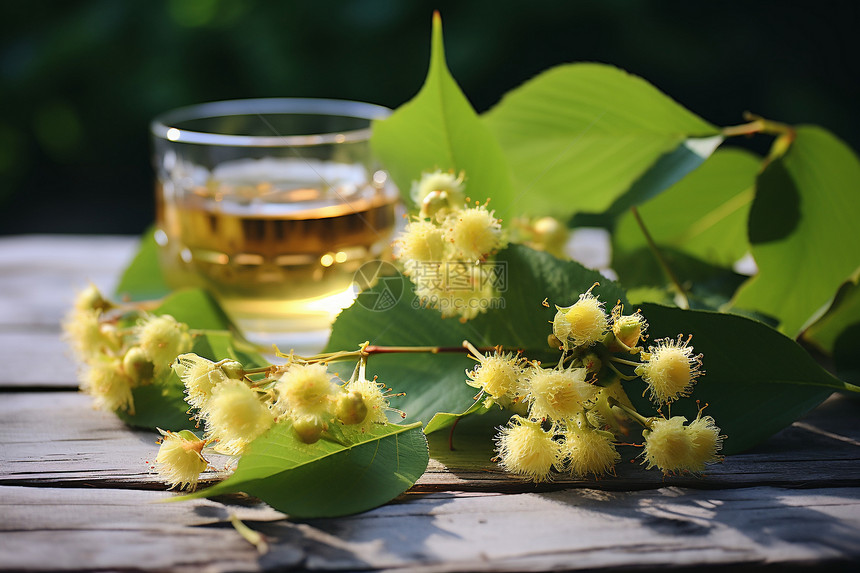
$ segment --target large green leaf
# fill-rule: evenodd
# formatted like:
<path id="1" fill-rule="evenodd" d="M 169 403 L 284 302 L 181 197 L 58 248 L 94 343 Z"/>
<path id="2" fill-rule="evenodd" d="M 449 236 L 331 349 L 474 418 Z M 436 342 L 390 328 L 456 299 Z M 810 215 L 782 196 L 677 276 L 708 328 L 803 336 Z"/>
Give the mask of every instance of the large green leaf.
<path id="1" fill-rule="evenodd" d="M 423 172 L 439 169 L 465 173 L 467 194 L 482 201 L 491 196 L 498 205 L 508 205 L 512 191 L 505 161 L 498 143 L 480 120 L 452 77 L 446 65 L 440 16 L 435 14 L 433 24 L 430 66 L 425 83 L 415 98 L 400 107 L 387 119 L 374 122 L 371 143 L 375 154 L 386 167 L 407 201 L 412 182 L 418 180 Z"/>
<path id="2" fill-rule="evenodd" d="M 794 338 L 829 306 L 840 285 L 860 269 L 860 243 L 857 239 L 857 223 L 860 219 L 860 202 L 857 198 L 860 187 L 860 161 L 851 149 L 829 132 L 819 127 L 808 126 L 798 128 L 796 138 L 784 156 L 773 161 L 758 178 L 755 199 L 749 215 L 749 236 L 759 273 L 742 286 L 733 302 L 737 307 L 757 310 L 780 320 L 780 331 Z"/>
<path id="3" fill-rule="evenodd" d="M 671 406 L 671 413 L 696 416 L 696 398 L 709 405 L 707 410 L 729 436 L 726 442 L 726 452 L 739 452 L 755 445 L 804 414 L 836 389 L 859 389 L 843 383 L 822 369 L 797 343 L 758 321 L 738 316 L 644 304 L 642 310 L 650 325 L 650 339 L 692 334 L 695 351 L 704 353 L 705 374 L 695 388 L 692 398 L 682 400 Z M 504 306 L 465 324 L 441 318 L 437 311 L 412 307 L 412 300 L 404 298 L 387 311 L 372 311 L 358 303 L 344 312 L 335 324 L 328 350 L 351 348 L 365 339 L 379 345 L 432 346 L 457 346 L 464 337 L 484 348 L 496 345 L 523 349 L 526 356 L 550 362 L 559 355 L 545 343 L 555 308 L 544 308 L 538 301 L 544 299 L 567 306 L 598 277 L 582 267 L 520 246 L 512 246 L 498 255 L 499 262 L 505 262 L 511 280 L 503 297 Z M 408 394 L 400 405 L 415 419 L 427 422 L 437 412 L 465 412 L 472 404 L 476 390 L 466 384 L 465 370 L 475 362 L 458 354 L 383 354 L 370 356 L 367 369 L 398 390 Z M 646 416 L 656 414 L 652 405 L 641 396 L 645 387 L 640 380 L 625 383 L 631 397 Z M 614 283 L 602 281 L 599 293 L 603 301 L 624 300 L 623 292 Z M 443 428 L 461 416 L 450 414 L 437 417 L 431 429 Z"/>
<path id="4" fill-rule="evenodd" d="M 640 216 L 657 245 L 686 253 L 718 266 L 729 268 L 750 250 L 745 228 L 756 177 L 760 167 L 760 159 L 752 153 L 736 148 L 728 148 L 717 151 L 699 168 L 654 199 L 638 208 Z M 632 215 L 628 212 L 619 219 L 613 237 L 613 253 L 633 251 L 647 246 L 644 236 Z M 614 267 L 622 276 L 624 271 Z"/>
<path id="5" fill-rule="evenodd" d="M 688 139 L 673 150 L 659 157 L 655 163 L 637 179 L 632 184 L 626 192 L 615 200 L 603 215 L 607 219 L 611 222 L 631 208 L 656 197 L 680 181 L 684 181 L 686 176 L 702 165 L 711 155 L 723 140 L 721 136 Z"/>
<path id="6" fill-rule="evenodd" d="M 725 453 L 738 453 L 756 445 L 803 415 L 822 401 L 835 390 L 860 390 L 835 378 L 817 364 L 797 343 L 762 323 L 744 317 L 703 311 L 689 311 L 645 303 L 641 310 L 648 320 L 650 338 L 676 337 L 679 333 L 694 335 L 691 342 L 696 353 L 703 353 L 704 376 L 696 384 L 691 398 L 683 399 L 671 406 L 671 414 L 695 417 L 697 410 L 696 400 L 708 405 L 706 413 L 713 416 L 727 437 L 725 441 Z M 625 383 L 629 395 L 639 409 L 646 410 L 649 404 L 640 396 L 646 386 L 639 380 Z"/>
<path id="7" fill-rule="evenodd" d="M 156 231 L 154 227 L 146 231 L 141 238 L 139 248 L 129 266 L 125 269 L 115 290 L 115 294 L 119 298 L 135 301 L 159 299 L 167 295 L 171 289 L 166 283 L 160 265 L 158 255 L 158 246 L 154 237 Z"/>
<path id="8" fill-rule="evenodd" d="M 265 434 L 251 443 L 241 458 L 235 472 L 228 479 L 213 486 L 178 499 L 208 497 L 241 491 L 258 497 L 276 509 L 294 518 L 332 517 L 352 514 L 374 508 L 392 499 L 413 485 L 425 470 L 429 460 L 428 447 L 419 424 L 405 425 L 388 424 L 373 429 L 364 434 L 351 435 L 350 446 L 323 438 L 312 445 L 299 441 L 289 421 L 277 424 Z"/>
<path id="9" fill-rule="evenodd" d="M 524 350 L 531 359 L 558 360 L 558 353 L 549 347 L 547 341 L 555 311 L 553 304 L 568 306 L 596 282 L 601 283 L 593 292 L 610 307 L 619 299 L 624 300 L 624 293 L 615 283 L 575 262 L 561 261 L 548 254 L 517 245 L 513 245 L 496 256 L 496 262 L 503 270 L 507 285 L 494 304 L 495 308 L 466 323 L 441 318 L 437 310 L 421 308 L 407 279 L 399 276 L 387 279 L 407 281 L 401 299 L 387 310 L 372 310 L 381 289 L 397 290 L 383 283 L 361 295 L 355 304 L 341 313 L 334 325 L 327 349 L 331 351 L 354 348 L 363 341 L 382 346 L 435 346 L 460 348 L 464 339 L 479 347 L 489 348 L 497 345 Z M 472 404 L 476 390 L 465 384 L 465 371 L 476 365 L 474 360 L 459 352 L 435 354 L 382 354 L 369 357 L 368 370 L 399 392 L 406 392 L 406 398 L 397 405 L 405 410 L 409 419 L 427 422 L 438 412 L 462 412 Z M 542 305 L 543 299 L 549 300 L 550 308 Z"/>
<path id="10" fill-rule="evenodd" d="M 708 309 L 712 310 L 720 308 L 728 302 L 747 277 L 727 268 L 708 263 L 686 253 L 672 248 L 661 248 L 659 253 L 684 287 L 690 308 Z M 628 289 L 628 294 L 632 304 L 642 301 L 673 303 L 675 295 L 673 286 L 650 249 L 644 246 L 632 251 L 613 250 L 613 268 L 619 275 L 619 279 Z"/>
<path id="11" fill-rule="evenodd" d="M 190 328 L 201 330 L 227 330 L 238 331 L 231 321 L 208 291 L 196 288 L 177 290 L 163 299 L 153 313 L 160 315 L 169 314 L 179 321 L 188 324 Z"/>
<path id="12" fill-rule="evenodd" d="M 642 79 L 611 66 L 591 63 L 581 63 L 560 66 L 547 71 L 507 94 L 483 119 L 496 136 L 507 157 L 517 195 L 515 202 L 506 205 L 512 213 L 549 214 L 564 218 L 578 212 L 604 212 L 663 158 L 662 163 L 629 199 L 631 205 L 668 187 L 711 153 L 716 140 L 704 147 L 688 141 L 692 138 L 714 137 L 720 135 L 716 128 L 688 111 Z M 693 162 L 684 147 L 694 151 L 700 158 Z"/>
<path id="13" fill-rule="evenodd" d="M 189 406 L 184 400 L 184 386 L 176 373 L 171 371 L 161 379 L 150 384 L 133 388 L 132 393 L 135 409 L 134 414 L 119 410 L 115 411 L 117 415 L 123 422 L 133 427 L 153 430 L 159 428 L 177 431 L 185 429 L 195 429 L 196 423 L 190 419 L 188 412 Z"/>
<path id="14" fill-rule="evenodd" d="M 803 336 L 805 340 L 814 344 L 826 353 L 832 353 L 837 340 L 842 333 L 851 326 L 860 323 L 860 285 L 850 281 L 842 287 L 832 306 L 824 316 L 804 332 Z"/>

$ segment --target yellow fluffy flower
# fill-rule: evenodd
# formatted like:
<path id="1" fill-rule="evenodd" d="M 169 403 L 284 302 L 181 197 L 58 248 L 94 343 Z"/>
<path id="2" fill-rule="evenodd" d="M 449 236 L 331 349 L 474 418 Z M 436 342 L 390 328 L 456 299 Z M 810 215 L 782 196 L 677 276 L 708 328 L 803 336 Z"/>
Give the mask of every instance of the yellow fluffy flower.
<path id="1" fill-rule="evenodd" d="M 121 359 L 102 355 L 91 361 L 83 373 L 81 390 L 94 397 L 95 407 L 108 411 L 122 410 L 134 414 L 134 404 L 132 392 L 132 381 L 124 372 Z"/>
<path id="2" fill-rule="evenodd" d="M 553 438 L 552 434 L 543 430 L 539 422 L 534 422 L 515 415 L 507 426 L 502 428 L 496 440 L 497 450 L 501 467 L 506 471 L 525 477 L 535 482 L 548 481 L 553 466 L 559 466 L 562 458 L 561 444 Z"/>
<path id="3" fill-rule="evenodd" d="M 333 416 L 334 401 L 339 390 L 338 386 L 332 382 L 332 377 L 328 373 L 324 364 L 292 364 L 276 383 L 277 397 L 276 407 L 280 413 L 285 413 L 296 419 L 301 416 L 311 415 L 329 419 Z"/>
<path id="4" fill-rule="evenodd" d="M 274 418 L 268 407 L 260 401 L 258 393 L 240 380 L 228 379 L 213 388 L 211 396 L 205 403 L 201 413 L 205 421 L 207 440 L 217 441 L 216 451 L 230 455 L 240 455 L 249 443 L 265 432 L 274 423 Z"/>
<path id="5" fill-rule="evenodd" d="M 530 416 L 539 419 L 547 418 L 554 421 L 569 420 L 583 411 L 583 405 L 595 397 L 599 389 L 585 381 L 587 373 L 585 368 L 551 369 L 545 369 L 535 365 L 527 374 L 526 382 L 527 386 L 526 398 L 530 406 Z"/>
<path id="6" fill-rule="evenodd" d="M 555 337 L 561 344 L 563 349 L 566 351 L 570 349 L 570 337 L 572 329 L 572 325 L 566 318 L 568 308 L 556 306 L 557 310 L 552 323 L 552 330 Z"/>
<path id="7" fill-rule="evenodd" d="M 384 384 L 361 377 L 351 381 L 345 386 L 348 394 L 356 393 L 359 394 L 366 410 L 366 415 L 359 423 L 359 429 L 363 432 L 368 430 L 375 425 L 384 424 L 388 422 L 386 411 L 391 410 L 387 396 L 384 392 L 385 388 Z"/>
<path id="8" fill-rule="evenodd" d="M 689 345 L 690 337 L 683 341 L 681 335 L 676 339 L 663 339 L 657 340 L 657 346 L 649 347 L 647 361 L 637 367 L 635 371 L 648 385 L 651 400 L 659 404 L 667 404 L 689 394 L 697 377 L 703 374 L 700 368 L 702 355 L 693 355 L 693 347 Z"/>
<path id="9" fill-rule="evenodd" d="M 187 325 L 179 322 L 169 315 L 149 316 L 143 319 L 138 326 L 138 337 L 139 345 L 153 363 L 157 371 L 162 371 L 170 366 L 178 355 L 185 353 L 191 349 L 192 344 Z"/>
<path id="10" fill-rule="evenodd" d="M 524 373 L 523 363 L 521 358 L 510 353 L 501 353 L 498 348 L 491 354 L 482 354 L 473 346 L 466 341 L 465 345 L 471 350 L 471 356 L 479 362 L 473 369 L 466 372 L 468 377 L 467 384 L 482 391 L 495 401 L 502 400 L 512 401 L 521 396 L 521 379 Z"/>
<path id="11" fill-rule="evenodd" d="M 447 258 L 447 244 L 443 237 L 443 230 L 428 221 L 413 221 L 407 225 L 397 242 L 399 248 L 398 257 L 404 262 L 404 271 L 408 276 L 419 275 L 429 270 L 429 265 L 438 264 Z"/>
<path id="12" fill-rule="evenodd" d="M 192 353 L 187 353 L 178 356 L 171 366 L 177 373 L 185 387 L 186 395 L 185 400 L 191 407 L 201 409 L 210 396 L 215 386 L 228 378 L 214 362 Z"/>
<path id="13" fill-rule="evenodd" d="M 678 416 L 667 419 L 658 418 L 652 424 L 652 429 L 642 432 L 646 439 L 644 454 L 648 469 L 656 465 L 665 474 L 685 471 L 698 473 L 704 470 L 706 465 L 721 460 L 717 453 L 722 445 L 722 436 L 712 417 L 708 416 L 702 417 L 700 413 L 696 420 L 685 426 L 686 418 Z"/>
<path id="14" fill-rule="evenodd" d="M 571 426 L 571 430 L 565 434 L 564 449 L 569 461 L 569 468 L 576 476 L 584 478 L 589 474 L 598 477 L 611 471 L 620 459 L 620 455 L 615 448 L 614 437 L 611 433 L 594 429 Z"/>
<path id="15" fill-rule="evenodd" d="M 648 469 L 656 466 L 665 474 L 688 470 L 693 460 L 693 444 L 689 433 L 684 425 L 686 418 L 678 416 L 667 419 L 659 418 L 653 421 L 650 431 L 644 430 L 645 442 L 643 457 Z"/>
<path id="16" fill-rule="evenodd" d="M 476 207 L 462 210 L 455 213 L 446 219 L 444 223 L 444 239 L 452 243 L 456 257 L 468 261 L 476 261 L 484 259 L 489 254 L 503 246 L 501 224 L 485 206 L 481 205 Z"/>
<path id="17" fill-rule="evenodd" d="M 609 327 L 609 322 L 602 303 L 593 295 L 590 288 L 586 293 L 580 294 L 578 302 L 568 307 L 557 307 L 557 313 L 553 322 L 553 333 L 561 341 L 566 351 L 572 347 L 584 347 L 589 346 L 603 339 Z"/>
<path id="18" fill-rule="evenodd" d="M 118 350 L 120 346 L 118 339 L 112 335 L 112 330 L 101 322 L 101 309 L 74 309 L 65 319 L 62 325 L 65 337 L 81 361 L 86 362 L 92 360 L 98 355 L 108 350 Z"/>
<path id="19" fill-rule="evenodd" d="M 156 470 L 160 476 L 170 488 L 176 487 L 191 490 L 195 489 L 200 474 L 207 469 L 208 463 L 201 453 L 206 442 L 187 430 L 176 432 L 163 431 L 159 429 L 163 437 L 155 462 Z"/>
<path id="20" fill-rule="evenodd" d="M 702 472 L 707 464 L 722 460 L 718 453 L 721 448 L 723 438 L 720 434 L 720 428 L 716 426 L 714 419 L 710 416 L 700 417 L 690 423 L 687 428 L 692 446 L 691 459 L 687 469 L 693 472 Z"/>

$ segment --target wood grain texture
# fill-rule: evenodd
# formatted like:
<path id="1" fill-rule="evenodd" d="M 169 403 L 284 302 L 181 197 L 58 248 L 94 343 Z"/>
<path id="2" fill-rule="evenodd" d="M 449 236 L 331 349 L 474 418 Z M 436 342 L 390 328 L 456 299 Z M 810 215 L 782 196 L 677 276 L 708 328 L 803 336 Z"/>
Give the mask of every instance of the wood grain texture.
<path id="1" fill-rule="evenodd" d="M 69 346 L 62 340 L 58 329 L 28 330 L 17 328 L 13 330 L 5 330 L 0 324 L 0 356 L 7 367 L 0 369 L 0 388 L 12 388 L 20 390 L 32 389 L 61 388 L 74 389 L 78 387 L 77 373 L 80 367 L 75 359 Z"/>
<path id="2" fill-rule="evenodd" d="M 228 524 L 231 512 L 244 521 L 281 520 L 284 516 L 264 505 L 227 507 L 222 504 L 206 500 L 178 503 L 160 503 L 172 495 L 166 492 L 65 488 L 0 487 L 0 570 L 178 570 L 199 571 L 207 569 L 220 571 L 257 569 L 258 552 Z M 281 552 L 284 566 L 295 565 L 301 554 L 296 550 L 290 560 L 285 552 Z"/>
<path id="3" fill-rule="evenodd" d="M 45 329 L 57 331 L 62 318 L 68 311 L 77 290 L 92 282 L 106 293 L 113 291 L 121 271 L 131 259 L 138 243 L 138 238 L 122 236 L 91 237 L 87 236 L 34 236 L 0 237 L 0 329 L 8 330 L 10 326 L 26 331 Z"/>
<path id="4" fill-rule="evenodd" d="M 821 489 L 813 493 L 769 487 L 704 492 L 671 487 L 645 492 L 610 492 L 588 489 L 522 494 L 462 493 L 453 492 L 415 495 L 358 516 L 291 522 L 264 506 L 225 505 L 207 500 L 161 504 L 167 493 L 120 490 L 33 488 L 0 487 L 0 505 L 5 519 L 0 523 L 0 570 L 170 570 L 249 571 L 301 567 L 308 570 L 500 571 L 644 569 L 710 565 L 845 564 L 860 558 L 860 488 Z M 261 556 L 227 524 L 230 512 L 267 537 L 271 551 Z"/>
<path id="5" fill-rule="evenodd" d="M 7 367 L 0 370 L 0 571 L 268 571 L 288 569 L 452 572 L 456 571 L 641 570 L 740 567 L 750 570 L 794 568 L 852 569 L 860 563 L 860 399 L 836 395 L 810 414 L 754 450 L 712 466 L 704 477 L 663 477 L 628 461 L 639 453 L 628 449 L 615 477 L 594 481 L 568 480 L 537 486 L 503 474 L 489 461 L 490 451 L 473 453 L 462 424 L 454 436 L 455 452 L 448 451 L 446 433 L 432 437 L 434 460 L 414 488 L 393 502 L 362 515 L 295 522 L 246 495 L 172 503 L 157 503 L 171 497 L 150 467 L 157 449 L 155 432 L 130 430 L 111 414 L 92 410 L 90 398 L 74 390 L 76 367 L 59 336 L 59 325 L 77 289 L 91 281 L 110 293 L 121 269 L 132 256 L 137 240 L 129 237 L 0 237 L 0 362 Z M 262 556 L 228 524 L 231 513 L 267 536 L 271 551 Z"/>

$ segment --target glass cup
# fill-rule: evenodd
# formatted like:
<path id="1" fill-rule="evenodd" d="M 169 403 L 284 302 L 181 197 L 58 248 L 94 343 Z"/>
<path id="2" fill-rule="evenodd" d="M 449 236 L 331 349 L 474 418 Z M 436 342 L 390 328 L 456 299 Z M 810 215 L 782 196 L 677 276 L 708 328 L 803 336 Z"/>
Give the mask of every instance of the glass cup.
<path id="1" fill-rule="evenodd" d="M 371 104 L 338 100 L 277 98 L 214 102 L 174 110 L 157 117 L 151 124 L 156 175 L 156 237 L 162 269 L 170 287 L 201 286 L 211 291 L 234 321 L 253 339 L 321 347 L 334 316 L 354 300 L 359 287 L 354 280 L 361 265 L 389 258 L 398 193 L 373 158 L 369 145 L 371 120 L 388 116 L 391 110 Z"/>

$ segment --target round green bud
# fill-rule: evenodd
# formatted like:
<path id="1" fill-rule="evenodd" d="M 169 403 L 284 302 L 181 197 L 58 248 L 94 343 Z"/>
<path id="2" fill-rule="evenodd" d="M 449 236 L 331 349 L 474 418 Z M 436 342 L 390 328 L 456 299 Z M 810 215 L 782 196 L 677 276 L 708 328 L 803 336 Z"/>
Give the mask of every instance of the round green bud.
<path id="1" fill-rule="evenodd" d="M 358 424 L 364 421 L 368 413 L 368 409 L 361 393 L 354 390 L 349 392 L 341 394 L 337 399 L 335 410 L 335 414 L 338 419 L 345 424 L 349 425 Z"/>
<path id="2" fill-rule="evenodd" d="M 448 192 L 443 190 L 433 190 L 423 199 L 420 210 L 419 216 L 423 219 L 434 219 L 441 222 L 454 208 L 451 204 Z"/>
<path id="3" fill-rule="evenodd" d="M 301 441 L 308 444 L 312 444 L 319 440 L 323 432 L 327 429 L 327 425 L 321 417 L 313 415 L 302 415 L 293 421 L 293 427 Z"/>
<path id="4" fill-rule="evenodd" d="M 240 380 L 245 376 L 245 372 L 243 366 L 238 362 L 234 360 L 226 360 L 220 366 L 221 371 L 229 378 Z"/>
<path id="5" fill-rule="evenodd" d="M 75 304 L 78 309 L 83 310 L 98 310 L 105 311 L 110 310 L 114 305 L 104 298 L 98 288 L 91 284 L 77 295 Z"/>
<path id="6" fill-rule="evenodd" d="M 154 365 L 146 356 L 143 350 L 136 346 L 129 349 L 126 353 L 123 359 L 123 370 L 128 377 L 135 383 L 141 383 L 152 379 L 154 372 Z"/>

